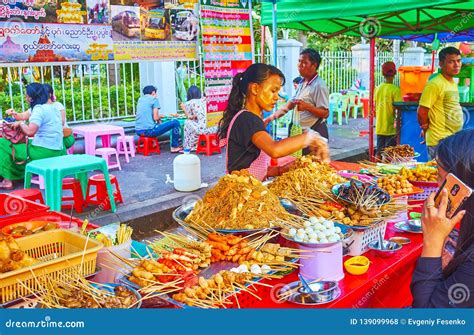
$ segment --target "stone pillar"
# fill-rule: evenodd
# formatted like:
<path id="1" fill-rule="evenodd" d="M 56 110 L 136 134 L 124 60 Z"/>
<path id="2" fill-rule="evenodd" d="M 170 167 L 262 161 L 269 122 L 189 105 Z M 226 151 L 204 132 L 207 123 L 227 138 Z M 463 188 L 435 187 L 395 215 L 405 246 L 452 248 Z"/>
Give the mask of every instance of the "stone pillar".
<path id="1" fill-rule="evenodd" d="M 277 44 L 278 46 L 278 66 L 280 70 L 285 74 L 286 82 L 283 88 L 285 93 L 291 98 L 295 93 L 293 85 L 293 79 L 299 75 L 297 66 L 300 52 L 303 44 L 297 40 L 291 39 L 287 39 L 283 40 L 279 40 Z"/>
<path id="2" fill-rule="evenodd" d="M 352 52 L 352 68 L 357 70 L 357 78 L 361 80 L 361 86 L 368 90 L 370 84 L 369 79 L 370 81 L 370 44 L 357 44 L 351 48 Z"/>
<path id="3" fill-rule="evenodd" d="M 405 50 L 403 54 L 403 66 L 424 66 L 424 56 L 426 51 L 424 48 L 418 47 L 410 47 L 406 49 Z"/>
<path id="4" fill-rule="evenodd" d="M 176 113 L 176 109 L 177 97 L 175 79 L 175 62 L 145 62 L 139 63 L 140 83 L 140 94 L 144 86 L 153 85 L 157 88 L 157 92 L 161 107 L 160 112 L 161 115 L 167 115 Z"/>

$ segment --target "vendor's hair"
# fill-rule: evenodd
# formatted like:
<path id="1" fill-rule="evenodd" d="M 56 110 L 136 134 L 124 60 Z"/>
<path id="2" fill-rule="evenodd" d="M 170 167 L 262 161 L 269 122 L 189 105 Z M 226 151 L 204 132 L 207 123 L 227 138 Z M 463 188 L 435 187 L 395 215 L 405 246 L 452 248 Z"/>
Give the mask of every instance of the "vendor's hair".
<path id="1" fill-rule="evenodd" d="M 461 55 L 460 50 L 454 47 L 445 47 L 447 48 L 443 48 L 439 53 L 439 55 L 438 57 L 440 62 L 444 62 L 446 59 L 447 55 Z"/>
<path id="2" fill-rule="evenodd" d="M 52 86 L 49 84 L 44 84 L 44 86 L 46 90 L 48 93 L 48 95 L 52 102 L 56 101 L 56 98 L 54 94 L 54 90 Z"/>
<path id="3" fill-rule="evenodd" d="M 199 88 L 197 86 L 193 85 L 191 86 L 190 86 L 187 92 L 187 101 L 189 101 L 195 99 L 200 99 L 201 97 L 201 92 Z"/>
<path id="4" fill-rule="evenodd" d="M 157 91 L 156 87 L 152 86 L 153 85 L 149 85 L 144 87 L 142 92 L 143 92 L 144 95 L 151 94 L 152 94 L 152 93 Z"/>
<path id="5" fill-rule="evenodd" d="M 300 52 L 300 55 L 308 55 L 310 62 L 314 64 L 315 62 L 317 65 L 317 70 L 320 66 L 321 62 L 321 57 L 319 53 L 319 52 L 314 49 L 310 48 L 306 48 Z"/>
<path id="6" fill-rule="evenodd" d="M 243 109 L 248 88 L 251 83 L 261 84 L 272 75 L 276 75 L 280 76 L 284 86 L 285 78 L 282 72 L 274 66 L 261 63 L 255 63 L 246 69 L 246 71 L 237 74 L 233 79 L 231 91 L 229 97 L 227 106 L 219 123 L 219 128 L 218 133 L 220 139 L 226 138 L 229 125 L 236 114 Z"/>
<path id="7" fill-rule="evenodd" d="M 468 186 L 474 189 L 474 129 L 466 129 L 451 136 L 441 141 L 437 149 L 437 161 L 439 166 L 449 173 L 452 173 Z M 474 257 L 474 254 L 468 255 L 466 252 L 474 242 L 474 194 L 464 203 L 463 208 L 466 212 L 461 222 L 458 240 L 455 253 L 453 258 L 442 272 L 446 278 L 453 273 L 457 268 L 461 264 L 465 261 L 467 257 Z"/>
<path id="8" fill-rule="evenodd" d="M 31 111 L 37 105 L 47 104 L 49 97 L 49 95 L 46 89 L 43 84 L 37 83 L 31 83 L 26 86 L 26 92 L 28 96 L 29 96 L 31 100 L 30 105 Z"/>

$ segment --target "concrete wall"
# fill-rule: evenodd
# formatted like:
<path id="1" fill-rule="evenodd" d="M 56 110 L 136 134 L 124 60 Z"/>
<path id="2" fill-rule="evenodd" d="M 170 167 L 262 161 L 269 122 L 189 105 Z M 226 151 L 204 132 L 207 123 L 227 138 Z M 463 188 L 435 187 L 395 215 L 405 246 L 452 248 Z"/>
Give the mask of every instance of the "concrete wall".
<path id="1" fill-rule="evenodd" d="M 161 105 L 160 114 L 165 115 L 177 113 L 176 106 L 177 95 L 175 81 L 175 62 L 145 62 L 139 64 L 140 78 L 140 92 L 146 85 L 154 85 L 157 89 L 158 97 Z"/>

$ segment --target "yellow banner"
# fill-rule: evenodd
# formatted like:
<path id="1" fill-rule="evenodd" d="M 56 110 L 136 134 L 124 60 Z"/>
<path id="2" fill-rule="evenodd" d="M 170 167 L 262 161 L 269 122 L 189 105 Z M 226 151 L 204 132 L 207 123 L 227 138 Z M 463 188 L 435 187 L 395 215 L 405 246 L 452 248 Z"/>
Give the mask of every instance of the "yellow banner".
<path id="1" fill-rule="evenodd" d="M 114 42 L 114 50 L 115 60 L 170 60 L 197 59 L 196 42 L 137 42 Z"/>
<path id="2" fill-rule="evenodd" d="M 217 112 L 213 113 L 208 113 L 207 116 L 207 127 L 210 127 L 217 126 L 219 122 L 222 117 L 223 113 L 221 112 Z"/>

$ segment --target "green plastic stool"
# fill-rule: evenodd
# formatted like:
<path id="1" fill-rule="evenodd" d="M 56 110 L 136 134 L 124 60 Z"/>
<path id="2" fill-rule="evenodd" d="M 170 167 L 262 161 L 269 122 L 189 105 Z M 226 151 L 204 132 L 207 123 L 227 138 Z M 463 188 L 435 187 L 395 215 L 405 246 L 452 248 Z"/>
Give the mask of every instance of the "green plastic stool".
<path id="1" fill-rule="evenodd" d="M 104 159 L 98 157 L 87 155 L 66 155 L 57 157 L 36 160 L 31 162 L 26 165 L 25 174 L 24 187 L 29 188 L 31 184 L 31 178 L 33 174 L 43 176 L 45 184 L 45 201 L 52 211 L 60 211 L 62 199 L 62 181 L 64 177 L 73 175 L 80 180 L 84 196 L 86 195 L 87 185 L 87 173 L 97 170 L 101 171 L 104 176 L 106 181 L 106 185 L 111 204 L 111 208 L 112 212 L 116 212 L 116 205 L 114 200 L 113 191 L 110 181 L 107 165 Z"/>

